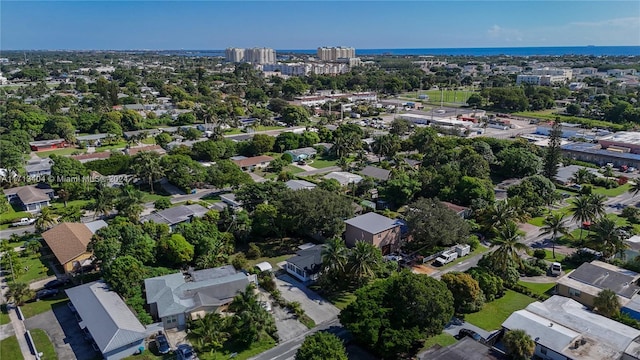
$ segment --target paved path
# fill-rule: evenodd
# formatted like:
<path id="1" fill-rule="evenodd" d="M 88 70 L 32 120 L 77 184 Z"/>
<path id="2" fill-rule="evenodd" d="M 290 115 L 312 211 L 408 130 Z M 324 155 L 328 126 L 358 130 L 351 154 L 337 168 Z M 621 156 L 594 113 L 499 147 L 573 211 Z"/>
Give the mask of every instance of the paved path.
<path id="1" fill-rule="evenodd" d="M 35 281 L 29 284 L 30 289 L 34 290 L 38 290 L 43 288 L 45 284 L 46 284 L 51 281 L 57 279 L 57 276 L 51 276 L 47 278 L 41 280 Z"/>
<path id="2" fill-rule="evenodd" d="M 0 341 L 15 335 L 15 332 L 12 323 L 8 323 L 0 326 Z"/>
<path id="3" fill-rule="evenodd" d="M 20 349 L 25 360 L 34 360 L 37 358 L 32 354 L 26 339 L 26 329 L 23 321 L 19 319 L 17 314 L 14 308 L 10 307 L 9 311 L 8 311 L 11 322 L 15 331 L 16 337 L 18 341 Z"/>
<path id="4" fill-rule="evenodd" d="M 0 231 L 0 239 L 8 239 L 14 234 L 19 235 L 23 235 L 27 233 L 31 233 L 35 232 L 35 227 L 32 225 L 28 226 L 27 226 L 16 228 L 12 228 Z"/>

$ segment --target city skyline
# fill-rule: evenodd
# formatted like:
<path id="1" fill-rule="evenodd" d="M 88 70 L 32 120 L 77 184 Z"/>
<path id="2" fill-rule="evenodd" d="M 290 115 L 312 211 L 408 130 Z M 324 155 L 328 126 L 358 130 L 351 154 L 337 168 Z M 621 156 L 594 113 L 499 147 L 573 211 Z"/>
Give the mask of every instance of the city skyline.
<path id="1" fill-rule="evenodd" d="M 313 49 L 320 46 L 347 46 L 359 49 L 404 48 L 552 47 L 563 46 L 640 46 L 640 3 L 632 1 L 523 1 L 377 2 L 357 1 L 301 2 L 283 1 L 234 2 L 214 1 L 178 2 L 111 1 L 34 2 L 3 1 L 0 17 L 0 48 L 4 50 L 45 49 L 101 50 L 150 49 L 212 49 L 265 47 L 276 49 Z"/>

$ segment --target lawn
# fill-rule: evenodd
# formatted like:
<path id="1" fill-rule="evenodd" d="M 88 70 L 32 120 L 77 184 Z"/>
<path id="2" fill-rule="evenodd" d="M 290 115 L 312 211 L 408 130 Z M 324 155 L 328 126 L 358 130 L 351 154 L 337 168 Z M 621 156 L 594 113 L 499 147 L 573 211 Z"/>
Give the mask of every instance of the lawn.
<path id="1" fill-rule="evenodd" d="M 548 209 L 545 214 L 542 216 L 535 217 L 528 220 L 528 223 L 532 225 L 540 227 L 544 226 L 544 220 L 549 213 Z M 566 218 L 569 218 L 570 213 L 571 215 L 570 207 L 567 207 L 552 211 L 550 212 L 554 214 L 558 213 L 562 213 L 565 214 Z"/>
<path id="2" fill-rule="evenodd" d="M 199 353 L 197 357 L 201 360 L 213 360 L 233 358 L 235 360 L 245 360 L 270 349 L 277 345 L 273 339 L 269 338 L 268 340 L 264 340 L 253 344 L 247 349 L 240 351 L 237 349 L 231 348 L 225 349 L 221 352 L 205 353 Z M 235 356 L 230 356 L 235 353 Z"/>
<path id="3" fill-rule="evenodd" d="M 502 298 L 495 300 L 492 302 L 485 304 L 482 310 L 478 312 L 466 315 L 464 320 L 483 329 L 488 331 L 492 331 L 500 328 L 502 323 L 515 311 L 520 310 L 536 300 L 532 298 L 510 290 L 507 290 Z"/>
<path id="4" fill-rule="evenodd" d="M 75 206 L 81 208 L 79 209 L 84 209 L 88 207 L 89 204 L 91 204 L 92 200 L 72 200 L 67 202 L 67 207 L 71 207 Z M 54 210 L 59 210 L 65 207 L 63 201 L 57 200 L 57 202 L 52 203 L 50 207 Z"/>
<path id="5" fill-rule="evenodd" d="M 293 254 L 284 254 L 286 255 L 282 255 L 271 257 L 264 257 L 264 256 L 256 259 L 250 260 L 247 261 L 247 267 L 252 267 L 257 264 L 261 262 L 268 262 L 272 265 L 273 269 L 277 269 L 278 268 L 277 264 L 284 261 L 293 256 Z"/>
<path id="6" fill-rule="evenodd" d="M 115 149 L 121 149 L 126 147 L 127 146 L 127 142 L 126 141 L 122 141 L 114 144 L 106 145 L 108 146 L 103 146 L 96 148 L 95 152 L 102 152 Z"/>
<path id="7" fill-rule="evenodd" d="M 628 191 L 631 185 L 628 183 L 615 188 L 608 189 L 601 187 L 594 187 L 593 189 L 593 193 L 600 194 L 604 195 L 608 197 L 613 197 L 618 196 Z"/>
<path id="8" fill-rule="evenodd" d="M 68 148 L 46 151 L 42 151 L 34 153 L 39 157 L 44 158 L 50 157 L 50 155 L 62 155 L 60 156 L 71 155 L 77 153 L 82 154 L 86 152 L 86 150 L 73 147 L 69 148 Z"/>
<path id="9" fill-rule="evenodd" d="M 330 294 L 323 294 L 323 296 L 339 309 L 343 310 L 350 304 L 356 300 L 357 296 L 352 292 L 344 290 L 344 291 L 337 292 Z"/>
<path id="10" fill-rule="evenodd" d="M 419 351 L 429 349 L 435 345 L 439 345 L 445 347 L 453 344 L 457 341 L 452 335 L 443 332 L 443 333 L 431 337 L 427 339 L 424 343 L 423 349 Z"/>
<path id="11" fill-rule="evenodd" d="M 528 289 L 537 294 L 544 295 L 551 295 L 552 292 L 555 286 L 555 282 L 549 283 L 534 283 L 522 281 L 518 281 L 518 284 Z"/>
<path id="12" fill-rule="evenodd" d="M 46 333 L 41 329 L 34 329 L 29 331 L 30 332 L 38 352 L 43 354 L 40 359 L 49 360 L 59 359 L 58 358 L 53 345 L 50 339 Z"/>
<path id="13" fill-rule="evenodd" d="M 579 117 L 556 114 L 554 112 L 557 110 L 551 109 L 549 110 L 535 111 L 515 112 L 511 114 L 513 115 L 552 121 L 559 117 L 561 122 L 567 122 L 572 123 L 585 124 L 589 127 L 598 127 L 611 128 L 615 130 L 625 130 L 625 125 L 620 124 L 616 124 L 609 122 L 605 121 L 588 119 Z"/>
<path id="14" fill-rule="evenodd" d="M 337 160 L 317 159 L 315 159 L 308 163 L 308 165 L 317 169 L 328 168 L 326 167 L 336 166 L 337 162 Z"/>
<path id="15" fill-rule="evenodd" d="M 0 214 L 0 222 L 8 221 L 18 219 L 25 217 L 31 217 L 31 214 L 25 211 L 20 211 L 20 209 L 16 208 L 13 206 L 9 207 L 11 208 L 7 212 Z M 7 224 L 5 225 L 9 225 L 11 224 Z"/>
<path id="16" fill-rule="evenodd" d="M 429 96 L 429 103 L 438 103 L 442 102 L 447 103 L 466 103 L 467 99 L 475 92 L 468 90 L 429 90 L 425 93 Z M 425 92 L 420 92 L 420 94 L 424 94 Z"/>
<path id="17" fill-rule="evenodd" d="M 56 297 L 42 300 L 35 301 L 27 303 L 20 307 L 23 314 L 26 319 L 31 317 L 50 310 L 55 306 L 63 306 L 68 300 L 63 290 Z"/>
<path id="18" fill-rule="evenodd" d="M 21 273 L 16 275 L 15 282 L 29 283 L 38 280 L 43 279 L 47 277 L 55 274 L 52 269 L 51 269 L 46 265 L 46 261 L 42 259 L 41 255 L 38 253 L 25 257 L 20 257 L 21 262 L 20 266 L 27 269 L 26 272 Z"/>
<path id="19" fill-rule="evenodd" d="M 553 251 L 548 249 L 545 249 L 546 257 L 543 259 L 549 261 L 561 262 L 566 256 L 563 254 L 561 254 L 556 251 L 555 254 L 555 259 L 553 256 Z"/>
<path id="20" fill-rule="evenodd" d="M 8 314 L 8 310 L 6 304 L 2 304 L 1 306 L 0 304 L 0 325 L 8 324 L 10 322 L 10 318 Z"/>
<path id="21" fill-rule="evenodd" d="M 164 198 L 171 199 L 171 196 L 162 195 L 158 194 L 154 194 L 148 193 L 145 192 L 142 199 L 143 202 L 154 202 L 160 199 Z"/>
<path id="22" fill-rule="evenodd" d="M 481 245 L 478 246 L 478 247 L 467 255 L 463 257 L 457 259 L 450 263 L 438 268 L 439 270 L 443 270 L 451 267 L 461 262 L 465 261 L 471 257 L 476 256 L 474 255 L 479 255 L 489 250 L 488 249 L 488 248 Z"/>
<path id="23" fill-rule="evenodd" d="M 146 138 L 141 140 L 141 143 L 148 145 L 154 145 L 156 144 L 155 139 L 154 137 L 148 137 Z"/>
<path id="24" fill-rule="evenodd" d="M 21 352 L 18 341 L 16 336 L 12 336 L 0 341 L 0 357 L 3 359 L 24 359 Z"/>

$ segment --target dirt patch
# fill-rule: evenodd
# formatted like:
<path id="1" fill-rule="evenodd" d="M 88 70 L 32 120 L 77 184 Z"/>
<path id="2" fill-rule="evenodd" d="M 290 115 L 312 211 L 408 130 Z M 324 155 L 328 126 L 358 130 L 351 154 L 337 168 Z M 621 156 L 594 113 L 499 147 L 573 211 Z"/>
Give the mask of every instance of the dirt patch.
<path id="1" fill-rule="evenodd" d="M 422 274 L 430 275 L 435 272 L 438 271 L 434 268 L 426 265 L 417 265 L 412 267 L 412 271 L 415 273 Z"/>

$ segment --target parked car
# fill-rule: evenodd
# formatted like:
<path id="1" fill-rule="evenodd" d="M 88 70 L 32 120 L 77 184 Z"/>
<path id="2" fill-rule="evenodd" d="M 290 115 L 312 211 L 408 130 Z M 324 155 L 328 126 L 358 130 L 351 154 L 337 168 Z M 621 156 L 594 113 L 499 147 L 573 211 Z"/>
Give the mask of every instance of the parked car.
<path id="1" fill-rule="evenodd" d="M 36 220 L 37 219 L 25 218 L 21 218 L 19 221 L 11 224 L 12 227 L 25 226 L 33 224 Z"/>
<path id="2" fill-rule="evenodd" d="M 68 279 L 55 279 L 45 284 L 44 287 L 46 289 L 52 289 L 61 287 L 70 283 L 70 280 Z"/>
<path id="3" fill-rule="evenodd" d="M 42 289 L 44 290 L 40 290 L 36 293 L 36 297 L 38 300 L 43 299 L 50 298 L 56 296 L 59 292 L 59 290 L 57 289 Z"/>
<path id="4" fill-rule="evenodd" d="M 169 353 L 171 349 L 167 338 L 162 332 L 159 332 L 155 339 L 158 352 L 161 354 L 165 354 Z"/>
<path id="5" fill-rule="evenodd" d="M 435 259 L 434 264 L 438 266 L 442 266 L 451 262 L 458 258 L 458 254 L 455 250 L 451 250 L 443 253 L 438 257 Z"/>
<path id="6" fill-rule="evenodd" d="M 176 355 L 176 360 L 197 360 L 197 357 L 194 351 L 193 347 L 187 344 L 182 344 L 178 345 L 175 351 Z"/>
<path id="7" fill-rule="evenodd" d="M 469 337 L 476 341 L 481 342 L 484 340 L 479 334 L 472 330 L 468 329 L 461 329 L 458 334 L 458 335 L 454 337 L 458 340 L 459 340 L 465 337 Z"/>

